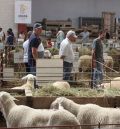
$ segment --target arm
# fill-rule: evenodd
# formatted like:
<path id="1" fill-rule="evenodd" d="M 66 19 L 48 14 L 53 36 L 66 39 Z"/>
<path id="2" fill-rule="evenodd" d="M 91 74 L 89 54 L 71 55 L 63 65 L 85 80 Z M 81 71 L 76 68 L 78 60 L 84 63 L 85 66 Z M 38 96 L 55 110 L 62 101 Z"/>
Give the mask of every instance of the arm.
<path id="1" fill-rule="evenodd" d="M 37 48 L 33 47 L 32 48 L 32 54 L 34 59 L 36 60 L 38 57 L 38 55 Z"/>
<path id="2" fill-rule="evenodd" d="M 62 55 L 61 54 L 60 59 L 63 59 L 63 61 L 65 57 L 66 56 Z"/>

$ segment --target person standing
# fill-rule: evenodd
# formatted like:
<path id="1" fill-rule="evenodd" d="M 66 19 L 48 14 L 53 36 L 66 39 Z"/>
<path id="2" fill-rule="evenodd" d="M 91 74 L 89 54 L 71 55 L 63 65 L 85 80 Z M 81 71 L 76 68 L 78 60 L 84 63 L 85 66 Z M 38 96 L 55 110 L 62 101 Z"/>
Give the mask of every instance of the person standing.
<path id="1" fill-rule="evenodd" d="M 30 73 L 34 75 L 36 75 L 36 61 L 38 58 L 38 50 L 37 52 L 38 46 L 39 46 L 41 42 L 40 35 L 42 31 L 42 25 L 39 23 L 35 23 L 33 27 L 33 32 L 29 39 L 29 43 L 28 54 L 28 63 L 30 67 Z"/>
<path id="2" fill-rule="evenodd" d="M 0 27 L 0 42 L 4 41 L 5 39 L 5 33 L 3 31 L 2 27 Z"/>
<path id="3" fill-rule="evenodd" d="M 77 37 L 74 31 L 71 30 L 67 32 L 66 37 L 61 43 L 60 46 L 59 55 L 62 60 L 63 58 L 63 80 L 71 80 L 70 77 L 73 65 L 74 58 L 73 47 L 72 49 L 72 44 L 76 42 Z"/>
<path id="4" fill-rule="evenodd" d="M 32 31 L 29 31 L 27 34 L 27 39 L 23 44 L 23 50 L 24 54 L 23 57 L 23 61 L 25 65 L 27 75 L 30 71 L 30 68 L 28 62 L 28 51 L 29 43 L 29 39 L 32 33 Z"/>
<path id="5" fill-rule="evenodd" d="M 92 83 L 91 88 L 98 88 L 98 85 L 101 85 L 103 80 L 103 65 L 104 61 L 103 54 L 103 44 L 102 40 L 103 40 L 105 36 L 105 32 L 104 31 L 100 31 L 99 33 L 99 37 L 97 38 L 93 41 L 92 52 Z"/>
<path id="6" fill-rule="evenodd" d="M 60 46 L 61 43 L 65 37 L 64 32 L 59 28 L 57 33 L 56 36 L 56 41 L 57 47 L 59 50 Z"/>
<path id="7" fill-rule="evenodd" d="M 83 46 L 86 46 L 86 44 L 84 44 L 89 42 L 89 37 L 90 33 L 88 32 L 87 27 L 84 27 L 84 31 L 80 33 L 80 36 L 82 36 L 82 40 Z"/>

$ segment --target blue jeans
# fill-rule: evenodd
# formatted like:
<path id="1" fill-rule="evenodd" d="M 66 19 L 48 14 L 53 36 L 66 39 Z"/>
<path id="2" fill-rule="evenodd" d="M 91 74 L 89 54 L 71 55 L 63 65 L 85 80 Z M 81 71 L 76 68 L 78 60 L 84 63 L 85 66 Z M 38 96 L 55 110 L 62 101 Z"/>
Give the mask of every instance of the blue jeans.
<path id="1" fill-rule="evenodd" d="M 30 65 L 30 74 L 32 74 L 36 76 L 36 66 Z"/>
<path id="2" fill-rule="evenodd" d="M 63 80 L 71 80 L 70 77 L 73 65 L 73 63 L 71 63 L 64 61 L 63 64 Z"/>
<path id="3" fill-rule="evenodd" d="M 97 62 L 96 63 L 96 68 L 93 69 L 93 87 L 97 87 L 97 85 L 102 83 L 103 81 L 103 65 L 101 63 Z"/>

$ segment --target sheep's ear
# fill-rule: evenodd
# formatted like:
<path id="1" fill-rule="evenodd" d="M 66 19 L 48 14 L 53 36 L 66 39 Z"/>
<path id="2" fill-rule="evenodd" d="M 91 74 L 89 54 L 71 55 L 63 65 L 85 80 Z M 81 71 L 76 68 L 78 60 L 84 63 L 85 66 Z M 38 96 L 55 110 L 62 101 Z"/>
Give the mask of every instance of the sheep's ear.
<path id="1" fill-rule="evenodd" d="M 65 97 L 60 97 L 59 102 L 60 104 L 64 101 Z"/>
<path id="2" fill-rule="evenodd" d="M 37 79 L 36 75 L 35 77 L 34 75 L 34 79 Z"/>
<path id="3" fill-rule="evenodd" d="M 22 76 L 22 80 L 27 80 L 28 76 L 24 76 L 23 78 Z"/>
<path id="4" fill-rule="evenodd" d="M 57 104 L 59 105 L 58 108 L 58 109 L 62 110 L 60 109 L 64 109 L 64 107 L 60 104 L 62 103 Z"/>

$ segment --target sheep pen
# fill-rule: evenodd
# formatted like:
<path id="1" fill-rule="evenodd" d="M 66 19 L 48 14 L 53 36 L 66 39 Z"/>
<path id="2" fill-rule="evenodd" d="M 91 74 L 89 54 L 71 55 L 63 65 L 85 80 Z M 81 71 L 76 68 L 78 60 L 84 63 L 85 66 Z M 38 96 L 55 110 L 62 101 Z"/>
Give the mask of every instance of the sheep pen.
<path id="1" fill-rule="evenodd" d="M 78 66 L 80 70 L 81 68 L 82 72 L 90 71 L 91 70 L 92 56 L 90 55 L 84 55 L 80 56 L 80 57 L 78 61 Z M 111 70 L 107 68 L 113 68 L 113 58 L 111 56 L 105 55 L 104 56 L 104 66 L 106 66 L 105 69 L 105 71 L 109 71 Z"/>
<path id="2" fill-rule="evenodd" d="M 52 110 L 53 108 L 57 109 L 59 104 L 62 104 L 60 105 L 64 107 L 63 108 L 67 110 L 76 116 L 80 123 L 83 124 L 90 124 L 95 125 L 99 123 L 102 124 L 120 124 L 120 109 L 113 108 L 109 108 L 101 107 L 95 104 L 87 104 L 81 105 L 76 103 L 71 100 L 64 97 L 61 97 L 57 98 L 51 105 Z M 118 127 L 118 125 L 111 125 L 113 126 L 108 125 L 110 126 L 105 126 L 106 128 L 113 129 L 116 127 Z M 88 129 L 88 127 L 84 126 L 80 128 L 84 129 Z M 89 127 L 89 129 L 94 129 L 94 127 Z"/>
<path id="3" fill-rule="evenodd" d="M 27 75 L 23 77 L 22 76 L 22 80 L 27 80 L 27 82 L 21 86 L 11 88 L 14 89 L 32 89 L 30 90 L 34 89 L 34 79 L 35 81 L 37 77 L 31 74 L 29 74 Z"/>
<path id="4" fill-rule="evenodd" d="M 71 125 L 76 126 L 76 129 L 80 129 L 80 127 L 76 125 L 80 125 L 80 124 L 76 117 L 72 114 L 64 109 L 53 110 L 51 109 L 34 109 L 27 106 L 21 105 L 16 105 L 15 101 L 14 103 L 15 98 L 8 93 L 6 92 L 0 92 L 0 107 L 1 111 L 3 114 L 6 121 L 6 124 L 8 128 L 21 127 L 32 127 L 49 126 L 69 126 Z M 50 127 L 53 129 L 64 129 L 64 127 L 52 127 L 54 128 Z M 70 127 L 67 127 L 67 129 L 70 129 Z"/>

